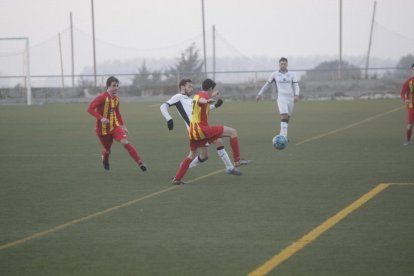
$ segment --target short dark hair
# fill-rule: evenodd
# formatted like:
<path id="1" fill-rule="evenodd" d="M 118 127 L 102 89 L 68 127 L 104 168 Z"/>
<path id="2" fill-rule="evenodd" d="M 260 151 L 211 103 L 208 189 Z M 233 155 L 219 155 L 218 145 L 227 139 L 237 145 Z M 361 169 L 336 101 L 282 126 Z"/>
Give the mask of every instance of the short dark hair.
<path id="1" fill-rule="evenodd" d="M 106 86 L 107 88 L 110 87 L 113 82 L 118 83 L 119 85 L 119 81 L 116 77 L 112 76 L 108 78 L 106 82 Z"/>
<path id="2" fill-rule="evenodd" d="M 202 84 L 202 89 L 205 91 L 209 90 L 210 88 L 214 89 L 216 85 L 216 84 L 213 80 L 209 79 L 205 79 Z"/>
<path id="3" fill-rule="evenodd" d="M 411 68 L 414 68 L 414 62 L 411 66 Z"/>
<path id="4" fill-rule="evenodd" d="M 279 61 L 279 63 L 283 61 L 288 62 L 288 59 L 284 57 L 281 57 Z"/>
<path id="5" fill-rule="evenodd" d="M 186 78 L 182 79 L 179 83 L 178 88 L 181 89 L 181 86 L 184 86 L 188 83 L 192 83 L 192 80 L 191 79 L 187 79 Z"/>

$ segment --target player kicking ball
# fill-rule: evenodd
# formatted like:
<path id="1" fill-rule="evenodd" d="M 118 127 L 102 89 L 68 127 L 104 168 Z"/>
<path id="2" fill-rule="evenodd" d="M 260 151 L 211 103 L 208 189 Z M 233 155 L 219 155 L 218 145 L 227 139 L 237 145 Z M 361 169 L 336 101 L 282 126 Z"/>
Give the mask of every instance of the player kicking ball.
<path id="1" fill-rule="evenodd" d="M 160 106 L 160 110 L 167 123 L 167 127 L 171 132 L 174 128 L 174 122 L 172 117 L 169 112 L 169 108 L 174 106 L 183 120 L 188 132 L 190 128 L 190 121 L 192 117 L 193 104 L 193 100 L 191 96 L 193 91 L 193 85 L 191 79 L 185 78 L 180 81 L 178 86 L 179 90 L 178 92 Z M 192 168 L 204 162 L 208 159 L 208 143 L 206 143 L 205 147 L 199 148 L 199 153 L 196 159 L 195 157 L 188 168 Z M 210 103 L 210 111 L 220 107 L 223 103 L 223 99 L 219 99 L 214 103 Z M 247 162 L 243 160 L 240 160 L 239 163 Z"/>
<path id="2" fill-rule="evenodd" d="M 214 103 L 214 97 L 220 93 L 216 88 L 216 83 L 210 79 L 203 80 L 202 87 L 203 91 L 198 92 L 193 99 L 193 108 L 192 117 L 190 123 L 189 133 L 190 153 L 182 162 L 171 184 L 177 185 L 184 184 L 182 180 L 192 162 L 198 155 L 197 151 L 201 148 L 205 148 L 207 142 L 216 146 L 219 155 L 226 167 L 226 173 L 233 175 L 240 176 L 243 174 L 236 166 L 245 165 L 251 162 L 251 160 L 245 160 L 240 158 L 240 152 L 237 131 L 233 128 L 227 126 L 221 125 L 210 126 L 208 123 L 210 108 L 210 104 Z M 222 137 L 229 137 L 231 146 L 234 164 L 231 161 L 224 147 Z"/>

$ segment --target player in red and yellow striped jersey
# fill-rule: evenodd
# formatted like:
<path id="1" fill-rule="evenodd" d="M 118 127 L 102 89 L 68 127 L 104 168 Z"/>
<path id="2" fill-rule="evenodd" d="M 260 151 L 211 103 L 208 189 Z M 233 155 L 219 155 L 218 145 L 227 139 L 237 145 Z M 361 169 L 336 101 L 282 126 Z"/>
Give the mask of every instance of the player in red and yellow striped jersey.
<path id="1" fill-rule="evenodd" d="M 109 170 L 109 156 L 111 151 L 111 147 L 114 139 L 120 142 L 139 166 L 142 171 L 146 171 L 147 169 L 137 151 L 132 144 L 129 143 L 127 136 L 128 131 L 124 124 L 122 117 L 119 110 L 119 99 L 117 95 L 119 87 L 119 80 L 114 77 L 109 77 L 106 82 L 107 90 L 99 95 L 89 104 L 88 111 L 90 114 L 96 118 L 96 133 L 103 147 L 102 152 L 102 161 L 105 170 Z"/>
<path id="2" fill-rule="evenodd" d="M 240 152 L 237 131 L 233 128 L 221 125 L 209 126 L 208 120 L 210 109 L 210 103 L 214 102 L 213 98 L 219 94 L 219 92 L 216 88 L 216 83 L 210 79 L 203 80 L 202 87 L 203 91 L 198 92 L 193 99 L 193 105 L 192 118 L 190 122 L 189 132 L 190 148 L 190 153 L 182 162 L 174 178 L 172 183 L 178 185 L 184 183 L 181 181 L 188 169 L 190 164 L 194 158 L 198 156 L 197 149 L 205 147 L 206 142 L 213 144 L 217 147 L 217 151 L 219 155 L 226 167 L 226 173 L 234 175 L 241 176 L 242 172 L 235 168 L 235 166 L 249 164 L 251 160 L 240 159 Z M 229 156 L 224 148 L 222 137 L 230 137 L 230 143 L 233 155 L 234 165 L 230 160 Z"/>
<path id="3" fill-rule="evenodd" d="M 414 65 L 413 63 L 411 67 L 412 73 L 412 77 L 406 80 L 403 85 L 400 94 L 400 96 L 403 101 L 406 105 L 407 115 L 407 125 L 406 129 L 405 138 L 406 138 L 404 144 L 405 146 L 410 144 L 411 140 L 412 132 L 414 124 Z"/>

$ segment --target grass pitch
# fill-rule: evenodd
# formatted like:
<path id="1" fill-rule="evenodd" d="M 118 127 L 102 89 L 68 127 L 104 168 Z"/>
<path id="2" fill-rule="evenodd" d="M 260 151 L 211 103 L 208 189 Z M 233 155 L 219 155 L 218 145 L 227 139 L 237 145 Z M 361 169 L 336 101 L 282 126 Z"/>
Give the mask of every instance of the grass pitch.
<path id="1" fill-rule="evenodd" d="M 414 200 L 414 145 L 404 147 L 405 112 L 399 100 L 376 100 L 372 101 L 348 101 L 298 102 L 289 126 L 289 145 L 285 150 L 277 151 L 272 147 L 271 139 L 279 131 L 279 119 L 274 102 L 225 102 L 223 106 L 211 113 L 211 123 L 232 126 L 238 130 L 242 156 L 255 161 L 241 168 L 245 175 L 241 177 L 226 175 L 214 148 L 210 147 L 210 159 L 200 166 L 189 170 L 185 178 L 187 185 L 171 187 L 170 180 L 189 149 L 184 124 L 174 109 L 175 129 L 169 132 L 159 110 L 160 103 L 121 103 L 121 111 L 130 133 L 130 142 L 136 147 L 148 166 L 149 171 L 142 173 L 119 143 L 114 144 L 111 157 L 111 171 L 104 172 L 100 159 L 100 145 L 94 133 L 94 119 L 86 112 L 87 104 L 27 106 L 0 106 L 0 189 L 0 275 L 245 275 L 257 272 L 266 263 L 344 209 L 382 183 L 394 183 L 359 206 L 314 238 L 279 264 L 270 264 L 266 273 L 272 275 L 414 275 L 414 269 Z"/>

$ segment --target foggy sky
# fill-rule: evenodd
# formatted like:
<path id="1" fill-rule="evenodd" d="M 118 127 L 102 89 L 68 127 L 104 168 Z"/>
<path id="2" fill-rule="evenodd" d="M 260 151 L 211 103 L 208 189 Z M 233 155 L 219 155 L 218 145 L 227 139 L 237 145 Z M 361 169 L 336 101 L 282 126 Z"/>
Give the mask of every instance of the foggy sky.
<path id="1" fill-rule="evenodd" d="M 334 56 L 339 54 L 339 0 L 204 0 L 205 8 L 205 21 L 207 40 L 207 56 L 212 56 L 212 25 L 216 26 L 217 46 L 217 56 L 266 57 L 278 58 L 282 56 L 290 57 L 327 55 Z M 201 0 L 94 0 L 97 62 L 137 57 L 175 57 L 194 40 L 202 51 L 202 16 Z M 58 69 L 57 34 L 62 33 L 65 66 L 69 66 L 69 15 L 72 11 L 76 37 L 75 53 L 77 58 L 77 70 L 84 64 L 91 64 L 92 48 L 90 40 L 92 35 L 91 0 L 0 0 L 1 15 L 0 20 L 0 37 L 30 37 L 32 57 L 35 62 L 44 62 L 48 59 L 57 59 L 53 62 Z M 413 22 L 414 0 L 377 0 L 373 45 L 371 52 L 372 57 L 397 59 L 401 56 L 414 53 L 414 39 Z M 342 56 L 361 56 L 361 60 L 367 53 L 374 1 L 369 0 L 342 0 Z"/>

